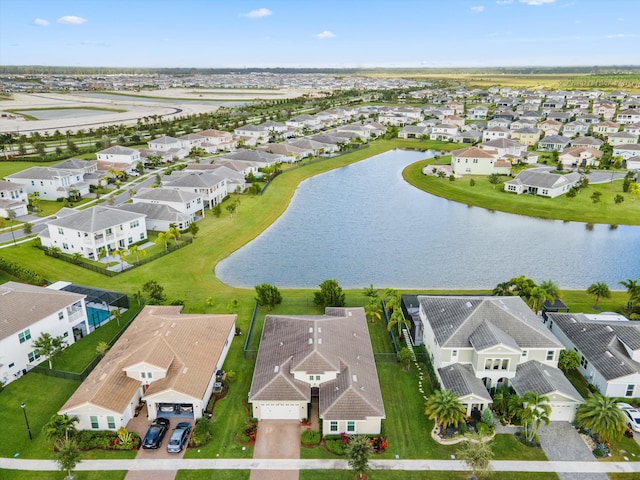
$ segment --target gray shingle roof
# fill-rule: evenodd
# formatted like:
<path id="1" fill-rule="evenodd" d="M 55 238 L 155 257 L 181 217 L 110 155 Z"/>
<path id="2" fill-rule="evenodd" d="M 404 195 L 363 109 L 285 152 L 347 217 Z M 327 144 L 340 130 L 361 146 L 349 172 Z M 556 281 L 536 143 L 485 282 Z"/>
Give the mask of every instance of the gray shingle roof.
<path id="1" fill-rule="evenodd" d="M 596 370 L 607 380 L 611 380 L 633 374 L 640 373 L 640 364 L 632 360 L 626 350 L 624 344 L 633 350 L 640 349 L 640 324 L 633 322 L 626 322 L 590 320 L 582 313 L 547 313 L 548 317 L 553 323 L 553 328 L 559 328 Z"/>
<path id="2" fill-rule="evenodd" d="M 87 232 L 97 232 L 113 226 L 128 222 L 139 218 L 143 215 L 103 206 L 96 206 L 85 210 L 79 211 L 51 221 L 46 223 L 49 225 Z"/>
<path id="3" fill-rule="evenodd" d="M 166 188 L 144 188 L 137 193 L 134 198 L 142 200 L 153 200 L 170 202 L 183 203 L 190 202 L 202 196 L 197 193 L 174 189 Z"/>
<path id="4" fill-rule="evenodd" d="M 504 183 L 510 184 L 514 183 L 537 187 L 540 188 L 556 188 L 565 185 L 569 185 L 577 182 L 580 178 L 580 174 L 574 172 L 563 175 L 550 173 L 545 171 L 527 170 L 523 170 L 512 180 Z"/>
<path id="5" fill-rule="evenodd" d="M 520 351 L 520 348 L 513 338 L 494 325 L 487 321 L 483 321 L 469 337 L 469 341 L 476 351 L 481 351 L 499 345 L 504 345 L 517 351 Z"/>
<path id="6" fill-rule="evenodd" d="M 131 155 L 137 152 L 137 150 L 131 148 L 118 145 L 116 145 L 103 150 L 96 153 L 98 154 L 102 154 L 123 155 Z"/>
<path id="7" fill-rule="evenodd" d="M 516 376 L 511 379 L 511 384 L 518 395 L 522 395 L 527 392 L 531 391 L 542 395 L 546 395 L 557 392 L 565 396 L 580 402 L 582 401 L 582 397 L 571 383 L 559 369 L 548 366 L 534 360 L 519 364 L 516 371 Z"/>
<path id="8" fill-rule="evenodd" d="M 418 296 L 422 312 L 426 313 L 427 320 L 434 332 L 437 342 L 441 347 L 458 348 L 467 348 L 472 347 L 469 338 L 482 322 L 486 321 L 497 327 L 512 338 L 520 348 L 556 348 L 561 346 L 557 339 L 542 324 L 531 310 L 520 297 L 514 296 L 501 297 L 463 296 Z"/>
<path id="9" fill-rule="evenodd" d="M 438 369 L 438 373 L 441 380 L 443 388 L 447 390 L 451 390 L 459 396 L 473 395 L 481 398 L 491 403 L 492 399 L 482 381 L 473 374 L 470 366 L 457 363 L 444 367 Z"/>
<path id="10" fill-rule="evenodd" d="M 48 180 L 74 175 L 74 172 L 68 170 L 46 167 L 41 167 L 32 167 L 6 176 L 6 178 L 20 178 L 25 179 Z"/>
<path id="11" fill-rule="evenodd" d="M 135 212 L 146 216 L 145 220 L 147 225 L 154 220 L 178 224 L 183 224 L 191 220 L 191 215 L 182 213 L 167 205 L 162 204 L 140 203 L 133 203 L 129 204 L 123 204 L 117 208 L 130 212 Z"/>
<path id="12" fill-rule="evenodd" d="M 266 316 L 248 401 L 275 400 L 310 401 L 310 384 L 294 379 L 294 371 L 303 376 L 328 372 L 337 372 L 337 377 L 320 385 L 320 418 L 357 420 L 372 416 L 384 416 L 384 408 L 365 316 L 363 308 L 327 308 L 324 315 L 304 316 Z"/>

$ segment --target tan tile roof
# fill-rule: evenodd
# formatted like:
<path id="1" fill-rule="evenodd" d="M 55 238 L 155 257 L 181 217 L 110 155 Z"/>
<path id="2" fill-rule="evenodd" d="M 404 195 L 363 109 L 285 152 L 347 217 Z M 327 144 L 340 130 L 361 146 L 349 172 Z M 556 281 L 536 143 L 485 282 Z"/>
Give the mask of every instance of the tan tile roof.
<path id="1" fill-rule="evenodd" d="M 452 155 L 456 158 L 495 158 L 498 154 L 493 150 L 484 150 L 477 147 L 466 147 L 468 148 L 459 149 L 452 152 Z"/>
<path id="2" fill-rule="evenodd" d="M 0 340 L 27 328 L 36 322 L 65 308 L 83 299 L 85 295 L 70 292 L 55 290 L 11 281 L 0 285 Z"/>
<path id="3" fill-rule="evenodd" d="M 320 384 L 320 418 L 357 420 L 372 416 L 385 417 L 384 408 L 365 316 L 363 308 L 327 308 L 325 315 L 309 316 L 281 316 L 267 315 L 265 322 L 249 397 L 250 401 L 310 401 L 310 384 L 293 379 L 295 372 L 304 376 L 335 372 L 338 377 Z"/>
<path id="4" fill-rule="evenodd" d="M 212 377 L 228 336 L 235 327 L 236 315 L 180 314 L 181 306 L 146 306 L 87 378 L 59 411 L 61 413 L 70 413 L 83 404 L 92 404 L 121 414 L 141 384 L 140 380 L 127 377 L 125 370 L 139 364 L 146 364 L 168 369 L 166 378 L 152 382 L 146 392 L 145 398 L 169 390 L 196 398 L 202 398 Z"/>

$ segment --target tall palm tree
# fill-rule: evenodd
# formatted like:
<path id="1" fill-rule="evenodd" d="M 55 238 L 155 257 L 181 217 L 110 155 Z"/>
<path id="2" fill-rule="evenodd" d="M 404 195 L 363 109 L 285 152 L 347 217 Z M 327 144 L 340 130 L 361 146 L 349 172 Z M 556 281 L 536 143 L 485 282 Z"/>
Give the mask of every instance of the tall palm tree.
<path id="1" fill-rule="evenodd" d="M 140 257 L 144 257 L 147 253 L 145 249 L 140 249 L 138 245 L 132 245 L 129 249 L 129 253 L 131 254 L 135 254 L 136 256 L 136 263 L 139 264 L 139 261 Z"/>
<path id="2" fill-rule="evenodd" d="M 165 251 L 166 253 L 168 250 L 168 240 L 167 233 L 163 232 L 159 232 L 155 241 L 155 243 L 163 242 Z"/>
<path id="3" fill-rule="evenodd" d="M 181 233 L 179 229 L 175 225 L 171 224 L 169 231 L 167 233 L 168 238 L 171 238 L 175 240 L 176 248 L 179 248 L 178 241 L 181 236 Z"/>
<path id="4" fill-rule="evenodd" d="M 608 285 L 604 282 L 599 281 L 590 285 L 587 290 L 587 293 L 595 296 L 595 303 L 594 308 L 596 309 L 600 308 L 598 306 L 600 298 L 610 298 L 611 294 Z"/>
<path id="5" fill-rule="evenodd" d="M 544 421 L 545 425 L 549 424 L 550 420 L 549 416 L 551 412 L 551 408 L 548 397 L 535 392 L 526 392 L 523 396 L 523 405 L 525 410 L 528 411 L 531 427 L 529 431 L 528 438 L 532 442 L 539 427 Z"/>
<path id="6" fill-rule="evenodd" d="M 556 300 L 550 296 L 546 290 L 538 286 L 531 288 L 528 296 L 527 303 L 528 305 L 533 311 L 535 313 L 539 312 L 542 307 L 543 303 L 547 300 Z"/>
<path id="7" fill-rule="evenodd" d="M 403 338 L 402 331 L 403 328 L 410 328 L 410 321 L 406 320 L 401 309 L 396 308 L 391 315 L 389 322 L 387 326 L 389 331 L 395 326 L 397 326 L 398 334 L 398 339 Z"/>
<path id="8" fill-rule="evenodd" d="M 550 300 L 553 300 L 562 298 L 562 293 L 558 286 L 551 280 L 542 281 L 538 286 L 544 290 L 545 290 Z"/>
<path id="9" fill-rule="evenodd" d="M 640 286 L 637 279 L 628 279 L 625 281 L 620 281 L 619 284 L 625 287 L 629 296 L 629 300 L 627 306 L 628 311 L 631 312 L 633 311 L 633 301 L 640 301 Z"/>
<path id="10" fill-rule="evenodd" d="M 617 406 L 614 398 L 604 396 L 596 393 L 596 394 L 589 396 L 576 412 L 576 422 L 581 425 L 597 433 L 601 441 L 608 441 L 621 436 L 624 432 L 626 428 L 626 422 L 624 414 Z"/>
<path id="11" fill-rule="evenodd" d="M 427 400 L 425 408 L 425 414 L 430 419 L 434 420 L 440 427 L 440 431 L 444 432 L 448 426 L 452 425 L 456 426 L 465 419 L 466 411 L 464 407 L 455 393 L 449 390 L 436 390 Z"/>
<path id="12" fill-rule="evenodd" d="M 394 289 L 389 288 L 385 290 L 385 296 L 384 296 L 387 312 L 392 313 L 400 304 L 400 300 L 398 291 Z"/>
<path id="13" fill-rule="evenodd" d="M 370 302 L 366 304 L 364 308 L 366 317 L 368 318 L 371 323 L 375 323 L 376 319 L 381 319 L 381 312 L 382 314 L 381 304 L 373 297 Z"/>

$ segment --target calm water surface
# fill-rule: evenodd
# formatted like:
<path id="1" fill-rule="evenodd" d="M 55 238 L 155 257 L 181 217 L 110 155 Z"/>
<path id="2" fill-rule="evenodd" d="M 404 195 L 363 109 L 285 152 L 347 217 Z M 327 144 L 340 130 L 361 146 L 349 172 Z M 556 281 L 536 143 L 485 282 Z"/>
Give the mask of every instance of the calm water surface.
<path id="1" fill-rule="evenodd" d="M 107 100 L 111 100 L 136 103 L 139 102 L 146 102 L 158 104 L 167 104 L 173 106 L 179 104 L 189 104 L 213 106 L 223 106 L 231 108 L 243 105 L 247 103 L 247 101 L 230 101 L 208 100 L 204 97 L 202 100 L 194 99 L 153 98 L 141 96 L 109 94 L 102 93 L 80 92 L 75 92 L 74 95 Z"/>
<path id="2" fill-rule="evenodd" d="M 613 289 L 620 289 L 619 280 L 640 277 L 640 227 L 621 226 L 613 230 L 607 225 L 596 225 L 590 230 L 582 223 L 543 220 L 474 208 L 425 193 L 407 184 L 400 175 L 404 167 L 429 155 L 424 153 L 395 150 L 309 179 L 300 184 L 287 211 L 259 237 L 217 265 L 216 274 L 222 281 L 233 286 L 250 288 L 265 281 L 283 288 L 314 288 L 325 279 L 334 278 L 345 288 L 361 288 L 373 283 L 376 287 L 469 289 L 492 288 L 498 283 L 523 274 L 537 281 L 552 279 L 562 288 L 583 289 L 595 281 L 604 281 Z"/>

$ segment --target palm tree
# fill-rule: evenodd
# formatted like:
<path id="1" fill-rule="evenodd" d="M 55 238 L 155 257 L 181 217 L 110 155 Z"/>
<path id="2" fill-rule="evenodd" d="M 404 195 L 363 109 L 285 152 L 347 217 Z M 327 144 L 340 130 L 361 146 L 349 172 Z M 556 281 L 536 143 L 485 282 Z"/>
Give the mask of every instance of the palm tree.
<path id="1" fill-rule="evenodd" d="M 547 300 L 556 300 L 550 296 L 546 290 L 538 286 L 531 288 L 528 297 L 527 302 L 528 306 L 532 309 L 534 313 L 538 313 L 542 307 L 543 303 Z"/>
<path id="2" fill-rule="evenodd" d="M 385 301 L 385 305 L 388 313 L 392 313 L 400 304 L 399 299 L 399 295 L 397 290 L 391 288 L 385 289 L 385 295 L 384 297 Z"/>
<path id="3" fill-rule="evenodd" d="M 398 338 L 403 338 L 402 332 L 402 328 L 410 328 L 410 322 L 405 319 L 401 309 L 396 308 L 391 315 L 389 322 L 387 326 L 389 331 L 395 326 L 397 326 L 398 332 Z"/>
<path id="4" fill-rule="evenodd" d="M 120 260 L 120 271 L 123 271 L 124 269 L 123 265 L 126 258 L 127 253 L 128 255 L 128 250 L 125 248 L 121 249 L 119 249 L 114 252 L 119 256 Z"/>
<path id="5" fill-rule="evenodd" d="M 168 250 L 168 238 L 167 233 L 163 232 L 159 232 L 157 237 L 155 241 L 155 243 L 163 242 L 165 251 L 166 253 Z"/>
<path id="6" fill-rule="evenodd" d="M 167 236 L 168 238 L 172 238 L 175 240 L 176 248 L 180 247 L 179 246 L 178 241 L 181 236 L 181 234 L 180 230 L 176 226 L 172 224 L 170 227 L 169 231 L 167 232 Z"/>
<path id="7" fill-rule="evenodd" d="M 119 308 L 115 308 L 109 312 L 109 316 L 113 319 L 117 321 L 118 326 L 120 326 L 120 321 L 122 317 L 122 315 Z"/>
<path id="8" fill-rule="evenodd" d="M 75 435 L 77 431 L 74 425 L 80 420 L 76 417 L 69 417 L 67 414 L 61 415 L 56 414 L 51 417 L 49 422 L 43 426 L 43 431 L 47 440 L 62 441 L 63 439 L 67 441 Z"/>
<path id="9" fill-rule="evenodd" d="M 444 432 L 448 426 L 452 425 L 456 426 L 465 419 L 466 411 L 464 407 L 455 393 L 449 390 L 436 390 L 428 399 L 426 403 L 425 412 L 429 419 L 434 420 L 440 427 L 440 432 Z"/>
<path id="10" fill-rule="evenodd" d="M 638 285 L 638 280 L 634 279 L 628 279 L 625 281 L 620 281 L 619 284 L 625 287 L 629 296 L 629 300 L 627 306 L 627 310 L 631 313 L 633 310 L 633 302 L 639 300 L 640 300 L 640 285 Z"/>
<path id="11" fill-rule="evenodd" d="M 348 459 L 348 465 L 356 474 L 356 479 L 364 479 L 366 473 L 369 469 L 369 458 L 373 453 L 373 448 L 370 439 L 365 435 L 356 435 L 350 437 L 345 449 L 345 453 Z"/>
<path id="12" fill-rule="evenodd" d="M 67 472 L 67 478 L 73 478 L 71 475 L 71 471 L 75 468 L 77 464 L 81 462 L 80 458 L 81 454 L 77 444 L 74 440 L 71 440 L 63 442 L 56 455 L 56 460 L 61 470 Z"/>
<path id="13" fill-rule="evenodd" d="M 512 290 L 511 289 L 511 283 L 509 282 L 503 282 L 496 285 L 492 292 L 492 295 L 497 296 L 512 296 L 514 295 Z"/>
<path id="14" fill-rule="evenodd" d="M 140 249 L 138 245 L 132 245 L 129 249 L 129 254 L 135 254 L 136 256 L 136 262 L 139 266 L 139 260 L 141 256 L 144 257 L 147 253 L 145 249 Z"/>
<path id="15" fill-rule="evenodd" d="M 484 442 L 481 434 L 475 434 L 472 438 L 465 441 L 456 453 L 459 458 L 465 462 L 472 471 L 474 477 L 477 478 L 479 474 L 488 472 L 490 469 L 490 463 L 494 456 L 490 442 Z"/>
<path id="16" fill-rule="evenodd" d="M 595 302 L 594 309 L 599 309 L 598 305 L 600 298 L 610 298 L 611 294 L 608 285 L 604 282 L 599 281 L 590 285 L 587 290 L 587 293 L 595 296 Z"/>
<path id="17" fill-rule="evenodd" d="M 528 437 L 528 440 L 533 441 L 533 440 L 538 429 L 543 421 L 547 426 L 550 421 L 549 416 L 551 412 L 551 408 L 548 397 L 535 392 L 526 392 L 523 396 L 523 401 L 524 409 L 528 410 L 531 426 Z"/>
<path id="18" fill-rule="evenodd" d="M 381 315 L 382 311 L 380 303 L 376 299 L 372 298 L 370 302 L 366 304 L 364 308 L 366 317 L 368 318 L 371 323 L 375 323 L 376 319 L 381 319 Z"/>
<path id="19" fill-rule="evenodd" d="M 576 422 L 581 425 L 597 433 L 601 441 L 608 441 L 621 436 L 624 432 L 626 428 L 626 422 L 624 414 L 617 406 L 614 398 L 604 396 L 597 393 L 588 397 L 585 401 L 578 409 L 576 413 Z"/>
<path id="20" fill-rule="evenodd" d="M 562 298 L 562 293 L 557 285 L 551 280 L 543 281 L 539 284 L 539 287 L 546 291 L 549 299 L 553 300 Z"/>

